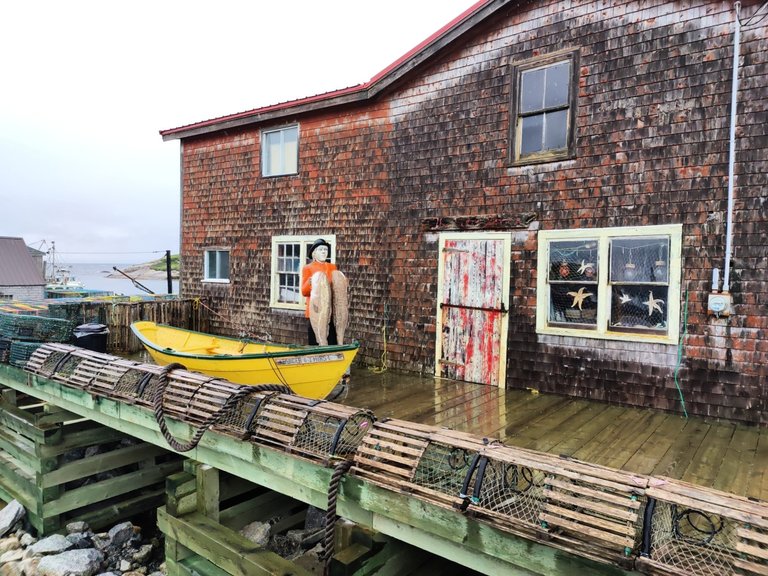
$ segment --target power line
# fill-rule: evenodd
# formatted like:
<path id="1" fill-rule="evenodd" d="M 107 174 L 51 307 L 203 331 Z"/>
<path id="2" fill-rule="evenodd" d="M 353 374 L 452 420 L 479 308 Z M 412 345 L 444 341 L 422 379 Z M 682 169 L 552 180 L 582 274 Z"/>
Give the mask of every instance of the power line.
<path id="1" fill-rule="evenodd" d="M 58 254 L 77 255 L 121 255 L 144 254 L 156 254 L 161 253 L 165 254 L 166 250 L 158 250 L 154 251 L 132 252 L 71 252 L 57 251 Z"/>
<path id="2" fill-rule="evenodd" d="M 743 22 L 740 21 L 741 26 L 744 28 L 758 24 L 768 16 L 768 11 L 755 21 L 754 20 L 758 15 L 764 8 L 768 7 L 768 1 L 766 1 L 754 12 L 750 18 Z"/>

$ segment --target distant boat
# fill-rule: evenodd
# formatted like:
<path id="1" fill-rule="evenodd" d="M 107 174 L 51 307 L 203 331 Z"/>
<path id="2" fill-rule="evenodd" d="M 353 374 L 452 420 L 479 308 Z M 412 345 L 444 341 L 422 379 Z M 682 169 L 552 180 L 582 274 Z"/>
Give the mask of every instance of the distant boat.
<path id="1" fill-rule="evenodd" d="M 241 384 L 251 385 L 266 384 L 286 384 L 297 394 L 308 398 L 319 399 L 326 398 L 340 381 L 349 368 L 359 348 L 359 342 L 344 345 L 312 346 L 286 345 L 230 338 L 182 329 L 147 321 L 131 323 L 131 328 L 157 364 L 180 363 L 187 369 Z"/>
<path id="2" fill-rule="evenodd" d="M 47 251 L 48 261 L 46 264 L 46 281 L 45 290 L 53 292 L 70 292 L 83 290 L 84 286 L 82 282 L 77 281 L 71 272 L 70 268 L 59 263 L 56 258 L 56 251 L 55 242 L 51 241 L 51 248 Z"/>
<path id="3" fill-rule="evenodd" d="M 75 277 L 71 275 L 71 271 L 68 268 L 60 267 L 54 270 L 52 275 L 45 286 L 45 290 L 50 291 L 78 291 L 83 290 L 84 286 L 82 282 L 78 281 Z"/>

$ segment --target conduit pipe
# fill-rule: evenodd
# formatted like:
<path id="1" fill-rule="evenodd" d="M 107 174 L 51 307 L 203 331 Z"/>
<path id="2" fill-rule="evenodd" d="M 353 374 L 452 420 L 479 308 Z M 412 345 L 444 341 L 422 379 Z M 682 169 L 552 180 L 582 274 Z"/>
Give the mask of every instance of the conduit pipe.
<path id="1" fill-rule="evenodd" d="M 740 11 L 741 3 L 737 1 L 734 5 L 735 19 L 731 98 L 729 144 L 728 185 L 725 258 L 723 282 L 723 292 L 729 292 L 729 282 L 732 246 L 733 209 L 736 135 L 738 88 L 741 27 L 740 20 Z"/>

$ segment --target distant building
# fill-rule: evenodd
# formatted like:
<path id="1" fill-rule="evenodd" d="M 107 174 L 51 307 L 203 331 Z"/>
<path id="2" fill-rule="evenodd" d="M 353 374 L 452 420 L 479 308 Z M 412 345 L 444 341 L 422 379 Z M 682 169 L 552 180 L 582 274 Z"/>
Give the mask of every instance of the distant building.
<path id="1" fill-rule="evenodd" d="M 22 300 L 31 301 L 44 299 L 45 281 L 42 268 L 42 256 L 38 259 L 26 245 L 22 238 L 14 237 L 0 237 L 0 300 Z"/>
<path id="2" fill-rule="evenodd" d="M 48 277 L 46 267 L 47 264 L 45 260 L 46 252 L 41 251 L 31 247 L 27 246 L 28 251 L 33 258 L 37 266 L 41 271 L 44 278 Z"/>

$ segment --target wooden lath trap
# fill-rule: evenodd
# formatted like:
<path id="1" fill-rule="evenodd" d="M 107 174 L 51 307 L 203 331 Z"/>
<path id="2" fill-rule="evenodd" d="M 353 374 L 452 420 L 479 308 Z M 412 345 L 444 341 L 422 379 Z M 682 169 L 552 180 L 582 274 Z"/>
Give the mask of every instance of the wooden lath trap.
<path id="1" fill-rule="evenodd" d="M 312 460 L 327 461 L 333 457 L 350 458 L 375 418 L 370 412 L 324 401 L 307 399 L 278 391 L 287 389 L 281 385 L 243 386 L 173 366 L 162 367 L 133 361 L 68 345 L 52 343 L 41 346 L 27 363 L 26 369 L 36 374 L 83 389 L 97 396 L 107 397 L 153 409 L 159 420 L 167 416 L 201 429 L 214 426 L 223 433 L 292 452 Z"/>
<path id="2" fill-rule="evenodd" d="M 627 565 L 640 543 L 642 507 L 647 478 L 601 467 L 501 445 L 497 442 L 462 433 L 396 420 L 386 420 L 374 424 L 355 455 L 354 474 L 380 486 L 406 493 L 417 494 L 437 504 L 462 510 L 508 531 L 600 561 Z"/>
<path id="3" fill-rule="evenodd" d="M 647 493 L 649 501 L 646 517 L 646 532 L 642 554 L 637 563 L 639 568 L 650 574 L 695 574 L 705 576 L 737 575 L 768 576 L 768 507 L 763 503 L 668 478 L 653 478 Z"/>

